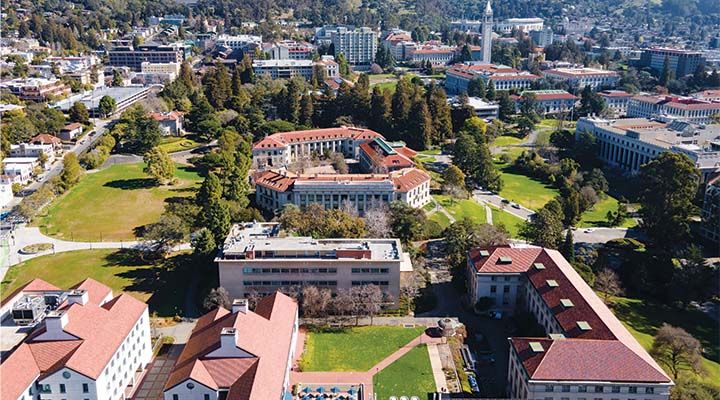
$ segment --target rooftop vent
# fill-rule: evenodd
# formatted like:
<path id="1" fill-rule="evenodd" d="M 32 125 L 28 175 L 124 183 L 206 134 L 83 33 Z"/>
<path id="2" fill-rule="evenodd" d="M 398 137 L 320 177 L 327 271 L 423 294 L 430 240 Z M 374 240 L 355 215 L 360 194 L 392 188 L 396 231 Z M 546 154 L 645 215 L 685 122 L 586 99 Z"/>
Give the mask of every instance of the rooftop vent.
<path id="1" fill-rule="evenodd" d="M 561 299 L 560 301 L 561 305 L 565 308 L 570 308 L 574 306 L 573 302 L 569 299 Z"/>
<path id="2" fill-rule="evenodd" d="M 508 256 L 503 256 L 499 258 L 498 263 L 501 264 L 511 264 L 512 262 L 512 258 Z"/>
<path id="3" fill-rule="evenodd" d="M 556 287 L 560 286 L 559 285 L 556 280 L 547 280 L 547 285 L 552 288 Z"/>
<path id="4" fill-rule="evenodd" d="M 67 297 L 68 303 L 71 304 L 77 303 L 83 305 L 87 304 L 89 297 L 87 290 L 80 289 L 76 289 L 68 292 Z"/>
<path id="5" fill-rule="evenodd" d="M 480 256 L 483 257 L 487 257 L 491 254 L 486 250 L 480 250 L 479 253 Z"/>
<path id="6" fill-rule="evenodd" d="M 530 349 L 535 353 L 540 353 L 544 352 L 544 349 L 541 343 L 539 342 L 529 342 Z"/>
<path id="7" fill-rule="evenodd" d="M 588 322 L 586 321 L 578 321 L 577 324 L 578 328 L 583 331 L 588 331 L 592 329 Z"/>
<path id="8" fill-rule="evenodd" d="M 249 309 L 248 303 L 248 299 L 234 299 L 232 305 L 232 313 L 242 312 L 243 313 L 247 313 Z"/>
<path id="9" fill-rule="evenodd" d="M 538 270 L 545 270 L 546 268 L 543 263 L 534 263 L 534 268 Z"/>

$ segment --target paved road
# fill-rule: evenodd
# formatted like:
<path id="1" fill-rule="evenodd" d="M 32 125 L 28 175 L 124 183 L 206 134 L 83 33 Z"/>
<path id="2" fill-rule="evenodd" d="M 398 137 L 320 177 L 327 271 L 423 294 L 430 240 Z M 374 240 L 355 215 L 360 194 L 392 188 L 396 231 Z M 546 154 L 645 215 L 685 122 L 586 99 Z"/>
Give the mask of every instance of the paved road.
<path id="1" fill-rule="evenodd" d="M 525 220 L 530 219 L 536 212 L 519 205 L 519 208 L 512 207 L 507 203 L 503 203 L 504 198 L 491 192 L 487 191 L 474 190 L 472 193 L 474 199 L 481 203 L 488 203 L 502 209 L 507 212 Z"/>
<path id="2" fill-rule="evenodd" d="M 618 228 L 577 228 L 573 230 L 573 238 L 576 243 L 605 243 L 611 240 L 615 239 L 628 237 L 633 238 L 639 238 L 641 234 L 636 229 Z"/>

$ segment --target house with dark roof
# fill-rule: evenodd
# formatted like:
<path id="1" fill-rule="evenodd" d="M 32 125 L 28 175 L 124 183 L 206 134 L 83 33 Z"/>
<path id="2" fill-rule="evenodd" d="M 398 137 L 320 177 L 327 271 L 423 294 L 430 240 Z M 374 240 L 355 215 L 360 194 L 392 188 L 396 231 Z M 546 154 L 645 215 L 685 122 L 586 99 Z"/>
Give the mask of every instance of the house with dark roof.
<path id="1" fill-rule="evenodd" d="M 569 399 L 668 400 L 673 381 L 644 349 L 558 251 L 527 245 L 512 245 L 471 249 L 468 254 L 467 269 L 470 300 L 474 303 L 483 298 L 491 299 L 492 307 L 511 314 L 518 310 L 528 311 L 546 331 L 547 337 L 510 337 L 507 397 L 519 399 Z"/>
<path id="2" fill-rule="evenodd" d="M 36 279 L 9 295 L 2 304 L 4 312 L 12 305 L 13 319 L 17 317 L 15 311 L 22 308 L 16 302 L 36 298 L 38 304 L 42 302 L 42 315 L 33 323 L 27 336 L 4 356 L 0 364 L 0 398 L 24 400 L 37 399 L 85 399 L 110 400 L 130 397 L 152 356 L 148 308 L 146 304 L 127 294 L 114 295 L 109 287 L 92 279 L 87 279 L 65 291 L 41 280 Z M 57 303 L 45 303 L 52 298 L 59 299 Z"/>
<path id="3" fill-rule="evenodd" d="M 194 399 L 225 400 L 280 400 L 289 395 L 289 379 L 298 331 L 298 306 L 294 300 L 279 291 L 260 300 L 254 310 L 250 310 L 246 299 L 234 300 L 231 311 L 220 307 L 200 317 L 174 367 L 164 388 L 164 400 Z"/>

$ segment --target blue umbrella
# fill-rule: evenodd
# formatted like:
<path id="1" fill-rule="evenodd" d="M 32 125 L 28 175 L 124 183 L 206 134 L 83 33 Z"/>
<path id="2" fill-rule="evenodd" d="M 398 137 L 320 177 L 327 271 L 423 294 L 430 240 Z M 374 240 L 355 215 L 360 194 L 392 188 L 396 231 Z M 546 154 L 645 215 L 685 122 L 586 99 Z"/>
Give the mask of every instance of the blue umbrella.
<path id="1" fill-rule="evenodd" d="M 349 394 L 353 395 L 357 392 L 356 391 L 352 386 L 348 391 Z"/>
<path id="2" fill-rule="evenodd" d="M 317 390 L 318 393 L 324 393 L 325 390 L 324 387 L 318 387 Z"/>
<path id="3" fill-rule="evenodd" d="M 310 387 L 305 387 L 303 390 L 303 392 L 308 393 L 311 391 Z"/>
<path id="4" fill-rule="evenodd" d="M 332 387 L 331 390 L 332 393 L 337 393 L 341 390 L 337 387 Z"/>

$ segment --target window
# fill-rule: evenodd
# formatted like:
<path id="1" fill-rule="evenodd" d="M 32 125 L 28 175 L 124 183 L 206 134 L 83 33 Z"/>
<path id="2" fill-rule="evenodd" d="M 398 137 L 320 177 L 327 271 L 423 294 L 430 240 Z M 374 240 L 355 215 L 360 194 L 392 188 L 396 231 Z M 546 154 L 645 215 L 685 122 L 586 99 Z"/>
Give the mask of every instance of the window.
<path id="1" fill-rule="evenodd" d="M 582 385 L 581 385 L 579 386 L 578 387 L 578 392 L 584 393 L 587 392 L 587 387 Z"/>
<path id="2" fill-rule="evenodd" d="M 172 396 L 173 400 L 179 400 L 178 396 L 177 394 L 173 394 Z"/>
<path id="3" fill-rule="evenodd" d="M 204 400 L 210 400 L 210 395 L 208 394 L 204 394 Z"/>
<path id="4" fill-rule="evenodd" d="M 498 288 L 494 285 L 491 285 L 490 290 L 491 293 L 496 293 L 497 289 Z"/>
<path id="5" fill-rule="evenodd" d="M 562 388 L 562 392 L 570 392 L 570 385 L 563 385 Z"/>
<path id="6" fill-rule="evenodd" d="M 194 383 L 190 382 L 189 381 L 186 385 L 187 388 L 191 390 L 194 389 L 195 386 Z"/>
<path id="7" fill-rule="evenodd" d="M 67 379 L 70 378 L 71 375 L 70 372 L 66 371 L 65 370 L 62 374 L 63 378 Z"/>
<path id="8" fill-rule="evenodd" d="M 619 386 L 613 386 L 612 389 L 612 393 L 620 393 L 621 389 L 621 387 Z"/>
<path id="9" fill-rule="evenodd" d="M 509 293 L 510 291 L 510 286 L 504 286 L 503 288 L 503 292 L 505 293 Z"/>
<path id="10" fill-rule="evenodd" d="M 59 384 L 59 389 L 60 393 L 66 393 L 66 389 L 65 384 Z"/>
<path id="11" fill-rule="evenodd" d="M 545 391 L 548 392 L 553 392 L 554 390 L 554 386 L 552 385 L 546 385 L 545 387 Z"/>
<path id="12" fill-rule="evenodd" d="M 595 386 L 595 392 L 598 393 L 602 393 L 603 391 L 603 386 Z"/>
<path id="13" fill-rule="evenodd" d="M 637 387 L 631 387 L 633 386 L 629 387 L 628 392 L 629 393 L 636 394 L 637 392 Z"/>
<path id="14" fill-rule="evenodd" d="M 87 383 L 83 383 L 82 386 L 83 393 L 87 393 L 89 392 L 89 388 Z"/>
<path id="15" fill-rule="evenodd" d="M 652 387 L 646 387 L 645 389 L 645 393 L 648 394 L 654 394 L 654 388 Z"/>

